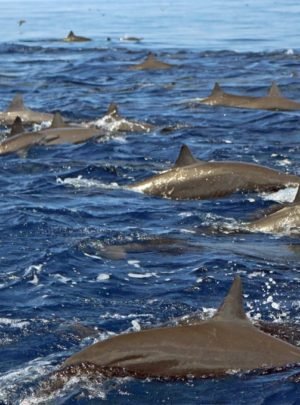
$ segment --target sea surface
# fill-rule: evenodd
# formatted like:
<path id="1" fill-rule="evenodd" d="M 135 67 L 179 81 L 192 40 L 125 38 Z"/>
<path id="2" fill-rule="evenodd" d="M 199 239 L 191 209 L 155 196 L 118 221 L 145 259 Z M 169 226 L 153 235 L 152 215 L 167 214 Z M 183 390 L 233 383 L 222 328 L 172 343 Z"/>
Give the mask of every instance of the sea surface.
<path id="1" fill-rule="evenodd" d="M 300 323 L 300 244 L 297 236 L 233 232 L 244 222 L 256 218 L 271 205 L 293 200 L 295 189 L 263 194 L 235 194 L 225 198 L 200 201 L 174 201 L 145 195 L 126 189 L 127 185 L 172 167 L 182 144 L 187 144 L 196 157 L 205 160 L 235 160 L 258 163 L 280 170 L 300 175 L 300 112 L 275 112 L 204 106 L 197 101 L 208 95 L 217 81 L 227 90 L 235 93 L 262 96 L 274 80 L 287 97 L 300 101 L 300 41 L 299 34 L 300 6 L 298 1 L 220 1 L 83 1 L 0 1 L 0 110 L 4 110 L 17 92 L 23 94 L 26 105 L 34 109 L 50 112 L 60 111 L 68 120 L 79 122 L 101 119 L 110 102 L 116 102 L 122 116 L 155 124 L 153 132 L 112 135 L 100 142 L 91 141 L 77 145 L 37 146 L 29 150 L 26 157 L 13 154 L 0 157 L 0 403 L 7 404 L 239 404 L 300 404 L 300 385 L 290 380 L 290 376 L 299 373 L 300 368 L 264 375 L 233 375 L 220 379 L 192 380 L 183 382 L 125 379 L 108 379 L 95 382 L 74 377 L 61 389 L 50 393 L 41 392 L 40 387 L 66 358 L 88 345 L 113 335 L 167 323 L 197 311 L 204 317 L 211 316 L 224 297 L 235 275 L 241 275 L 244 287 L 245 308 L 249 317 L 277 322 Z M 129 71 L 128 67 L 143 60 L 149 51 L 176 67 L 166 71 Z M 66 43 L 61 41 L 71 29 L 76 33 L 94 39 L 86 43 Z M 141 42 L 123 41 L 126 36 L 143 37 Z M 2 126 L 1 137 L 9 130 Z M 18 20 L 27 20 L 20 27 Z"/>

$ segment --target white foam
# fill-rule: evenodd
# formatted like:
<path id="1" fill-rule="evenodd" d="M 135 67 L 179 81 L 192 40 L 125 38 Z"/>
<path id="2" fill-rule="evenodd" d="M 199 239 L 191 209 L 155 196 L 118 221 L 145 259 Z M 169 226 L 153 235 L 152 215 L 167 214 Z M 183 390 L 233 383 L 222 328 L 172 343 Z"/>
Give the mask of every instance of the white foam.
<path id="1" fill-rule="evenodd" d="M 110 275 L 105 273 L 102 273 L 98 275 L 96 279 L 96 280 L 100 282 L 102 281 L 106 281 L 110 279 Z"/>
<path id="2" fill-rule="evenodd" d="M 131 265 L 136 268 L 140 268 L 140 261 L 136 260 L 128 260 L 128 264 Z"/>
<path id="3" fill-rule="evenodd" d="M 137 332 L 141 330 L 141 326 L 139 322 L 137 321 L 139 320 L 132 320 L 131 323 L 134 331 L 138 331 Z"/>
<path id="4" fill-rule="evenodd" d="M 92 188 L 113 189 L 117 189 L 122 188 L 116 183 L 108 183 L 110 184 L 103 183 L 97 180 L 91 179 L 86 179 L 79 175 L 78 177 L 74 178 L 67 178 L 63 179 L 59 178 L 56 179 L 57 184 L 62 185 L 70 185 L 74 187 L 75 188 Z"/>
<path id="5" fill-rule="evenodd" d="M 30 325 L 31 324 L 27 321 L 26 321 L 19 319 L 18 319 L 0 318 L 0 325 L 8 325 L 13 328 L 19 328 L 21 329 L 25 327 Z"/>
<path id="6" fill-rule="evenodd" d="M 102 257 L 101 257 L 94 255 L 89 254 L 85 252 L 83 254 L 88 257 L 99 260 L 103 260 Z"/>
<path id="7" fill-rule="evenodd" d="M 64 276 L 58 273 L 57 273 L 53 275 L 54 278 L 60 282 L 64 284 L 66 284 L 70 282 L 74 283 L 76 282 L 72 282 L 72 279 Z"/>
<path id="8" fill-rule="evenodd" d="M 134 273 L 130 272 L 129 274 L 128 272 L 128 277 L 140 279 L 147 278 L 155 277 L 156 275 L 156 273 L 149 273 L 151 272 L 140 274 L 142 273 Z"/>
<path id="9" fill-rule="evenodd" d="M 294 51 L 291 47 L 290 49 L 286 50 L 286 55 L 294 55 Z"/>
<path id="10" fill-rule="evenodd" d="M 278 202 L 293 202 L 297 193 L 298 188 L 296 187 L 288 187 L 272 193 L 267 194 L 263 192 L 261 195 L 262 199 L 266 200 L 270 200 Z"/>

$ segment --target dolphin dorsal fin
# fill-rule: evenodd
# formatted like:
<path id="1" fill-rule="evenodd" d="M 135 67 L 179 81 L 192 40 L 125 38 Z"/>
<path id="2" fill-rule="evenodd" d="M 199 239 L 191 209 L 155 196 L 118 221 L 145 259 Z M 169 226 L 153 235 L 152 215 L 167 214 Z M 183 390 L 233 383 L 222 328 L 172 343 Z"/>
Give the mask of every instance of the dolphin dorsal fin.
<path id="1" fill-rule="evenodd" d="M 280 97 L 282 96 L 281 92 L 279 88 L 275 82 L 272 82 L 272 84 L 268 92 L 268 96 L 271 97 Z"/>
<path id="2" fill-rule="evenodd" d="M 220 96 L 224 94 L 223 89 L 222 91 L 221 87 L 218 82 L 215 82 L 214 87 L 212 91 L 210 96 Z"/>
<path id="3" fill-rule="evenodd" d="M 60 113 L 58 112 L 57 111 L 54 115 L 50 128 L 54 129 L 55 128 L 61 128 L 66 126 L 66 125 Z"/>
<path id="4" fill-rule="evenodd" d="M 149 52 L 147 56 L 146 61 L 156 61 L 156 57 L 154 53 L 153 52 Z"/>
<path id="5" fill-rule="evenodd" d="M 111 103 L 108 108 L 107 113 L 109 115 L 113 116 L 117 116 L 118 114 L 118 107 L 115 103 Z"/>
<path id="6" fill-rule="evenodd" d="M 174 167 L 181 167 L 201 162 L 193 156 L 190 150 L 187 145 L 182 145 L 178 156 L 175 162 Z"/>
<path id="7" fill-rule="evenodd" d="M 16 94 L 13 99 L 10 103 L 7 109 L 7 111 L 20 111 L 25 110 L 25 104 L 24 106 L 23 96 L 20 94 Z"/>
<path id="8" fill-rule="evenodd" d="M 300 185 L 298 188 L 298 191 L 295 197 L 294 202 L 295 203 L 300 203 Z"/>
<path id="9" fill-rule="evenodd" d="M 17 116 L 14 121 L 11 128 L 10 136 L 13 136 L 24 132 L 24 127 L 23 127 L 21 118 L 18 116 Z"/>
<path id="10" fill-rule="evenodd" d="M 248 320 L 244 310 L 243 303 L 243 297 L 242 284 L 240 276 L 236 276 L 232 284 L 230 289 L 223 302 L 212 319 L 217 320 Z"/>

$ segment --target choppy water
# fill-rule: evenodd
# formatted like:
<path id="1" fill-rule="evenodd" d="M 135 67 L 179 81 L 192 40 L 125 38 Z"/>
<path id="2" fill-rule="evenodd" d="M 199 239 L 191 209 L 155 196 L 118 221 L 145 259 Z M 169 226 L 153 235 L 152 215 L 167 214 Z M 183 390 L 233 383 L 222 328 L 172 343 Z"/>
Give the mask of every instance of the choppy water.
<path id="1" fill-rule="evenodd" d="M 213 1 L 210 6 L 194 1 L 186 8 L 186 2 L 120 2 L 120 7 L 104 2 L 72 3 L 24 2 L 1 2 L 0 85 L 0 109 L 3 110 L 16 92 L 22 92 L 29 107 L 46 111 L 60 111 L 71 120 L 94 120 L 102 116 L 111 100 L 117 102 L 124 117 L 152 122 L 158 128 L 151 133 L 123 135 L 105 142 L 33 148 L 25 159 L 14 155 L 1 156 L 0 163 L 0 265 L 0 336 L 1 352 L 0 375 L 0 403 L 97 403 L 101 400 L 121 404 L 161 403 L 184 404 L 256 403 L 261 404 L 299 404 L 300 386 L 285 379 L 298 370 L 277 374 L 174 383 L 128 379 L 115 379 L 96 383 L 72 381 L 64 390 L 46 398 L 36 394 L 38 384 L 68 356 L 83 347 L 108 335 L 155 325 L 197 310 L 211 311 L 219 305 L 235 274 L 243 275 L 247 313 L 254 318 L 299 322 L 299 251 L 299 237 L 254 234 L 211 234 L 204 231 L 206 227 L 226 224 L 232 227 L 279 200 L 292 200 L 294 190 L 268 195 L 237 195 L 212 201 L 169 201 L 128 191 L 124 186 L 171 166 L 184 142 L 188 144 L 196 156 L 203 159 L 234 159 L 258 163 L 299 175 L 300 137 L 298 112 L 275 112 L 214 108 L 199 105 L 193 100 L 208 95 L 216 80 L 233 92 L 263 95 L 273 79 L 277 82 L 286 96 L 300 100 L 298 36 L 294 32 L 299 13 L 297 2 L 230 2 L 224 11 L 223 2 Z M 146 72 L 128 71 L 128 66 L 143 60 L 149 50 L 157 51 L 158 58 L 178 66 L 168 71 Z M 103 246 L 135 243 L 157 237 L 176 238 L 175 247 L 167 243 L 158 250 L 133 248 L 127 255 L 113 248 L 103 253 Z M 58 41 L 72 28 L 78 34 L 94 37 L 94 41 L 84 44 L 68 44 Z M 145 41 L 135 44 L 118 41 L 125 34 L 143 36 Z M 164 126 L 176 126 L 172 132 L 160 131 Z M 19 29 L 16 22 L 23 18 L 28 21 Z"/>

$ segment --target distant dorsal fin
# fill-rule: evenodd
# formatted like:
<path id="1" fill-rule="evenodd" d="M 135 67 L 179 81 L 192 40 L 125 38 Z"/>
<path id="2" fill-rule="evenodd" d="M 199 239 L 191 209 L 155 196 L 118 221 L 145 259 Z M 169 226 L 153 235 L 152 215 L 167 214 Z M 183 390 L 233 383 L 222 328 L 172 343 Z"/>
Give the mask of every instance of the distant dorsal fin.
<path id="1" fill-rule="evenodd" d="M 60 113 L 58 112 L 57 111 L 54 115 L 50 128 L 54 129 L 55 128 L 62 128 L 66 126 L 66 125 Z"/>
<path id="2" fill-rule="evenodd" d="M 223 302 L 219 308 L 217 312 L 212 319 L 219 320 L 248 320 L 243 307 L 243 299 L 242 284 L 240 276 L 236 276 L 232 284 L 230 289 Z"/>
<path id="3" fill-rule="evenodd" d="M 10 136 L 16 135 L 24 132 L 24 127 L 23 127 L 21 118 L 18 116 L 17 116 L 14 121 L 11 128 Z"/>
<path id="4" fill-rule="evenodd" d="M 190 150 L 187 145 L 182 145 L 178 156 L 175 162 L 174 167 L 181 167 L 197 163 L 201 163 L 201 161 L 195 158 L 192 154 Z"/>
<path id="5" fill-rule="evenodd" d="M 272 82 L 272 84 L 268 92 L 268 96 L 271 97 L 280 97 L 282 96 L 281 92 L 279 88 L 275 82 Z"/>
<path id="6" fill-rule="evenodd" d="M 294 202 L 295 203 L 300 203 L 300 186 L 298 186 L 298 191 L 295 197 Z"/>
<path id="7" fill-rule="evenodd" d="M 118 114 L 118 107 L 115 103 L 111 103 L 108 108 L 107 113 L 108 115 L 117 116 Z"/>
<path id="8" fill-rule="evenodd" d="M 153 52 L 149 52 L 146 59 L 148 61 L 156 60 L 156 57 L 154 53 Z"/>
<path id="9" fill-rule="evenodd" d="M 25 110 L 24 102 L 23 100 L 23 96 L 20 94 L 16 94 L 13 99 L 10 103 L 7 109 L 7 111 L 20 111 Z"/>
<path id="10" fill-rule="evenodd" d="M 224 94 L 223 89 L 222 91 L 221 87 L 218 82 L 216 82 L 210 96 L 220 96 Z"/>

